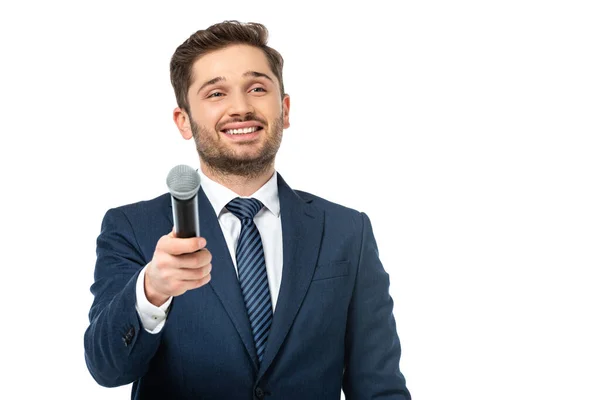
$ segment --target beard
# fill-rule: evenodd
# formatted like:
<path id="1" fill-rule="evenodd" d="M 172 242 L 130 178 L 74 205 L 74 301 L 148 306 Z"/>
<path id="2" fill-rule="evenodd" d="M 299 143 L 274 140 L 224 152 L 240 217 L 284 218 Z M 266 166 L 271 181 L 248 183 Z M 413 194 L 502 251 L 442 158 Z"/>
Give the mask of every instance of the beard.
<path id="1" fill-rule="evenodd" d="M 257 121 L 262 123 L 266 135 L 266 139 L 261 147 L 256 154 L 237 154 L 235 150 L 227 147 L 225 143 L 221 139 L 219 130 L 216 132 L 205 127 L 197 124 L 190 115 L 190 125 L 196 146 L 197 152 L 208 168 L 217 174 L 223 176 L 232 175 L 250 178 L 258 177 L 270 168 L 274 163 L 275 157 L 281 143 L 283 130 L 283 111 L 280 116 L 275 121 L 273 125 L 269 125 L 269 131 L 266 131 L 266 123 L 253 114 L 248 115 L 245 119 L 237 119 L 229 122 Z"/>

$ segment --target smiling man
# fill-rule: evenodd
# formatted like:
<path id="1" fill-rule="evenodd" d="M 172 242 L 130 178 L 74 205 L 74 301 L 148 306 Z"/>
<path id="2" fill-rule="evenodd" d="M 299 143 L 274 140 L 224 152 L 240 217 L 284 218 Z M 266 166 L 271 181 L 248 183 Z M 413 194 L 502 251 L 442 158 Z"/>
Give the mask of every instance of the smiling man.
<path id="1" fill-rule="evenodd" d="M 274 168 L 284 129 L 289 127 L 290 97 L 285 94 L 282 75 L 283 59 L 278 52 L 267 46 L 267 30 L 262 24 L 227 21 L 197 32 L 176 49 L 171 61 L 171 80 L 178 105 L 172 116 L 184 140 L 194 139 L 199 156 L 201 189 L 198 194 L 198 213 L 203 238 L 178 238 L 174 236 L 170 195 L 111 209 L 105 215 L 98 241 L 90 324 L 85 334 L 85 358 L 90 373 L 102 386 L 118 386 L 133 382 L 133 399 L 339 399 L 342 389 L 347 399 L 411 399 L 399 368 L 400 348 L 389 290 L 389 278 L 380 261 L 371 225 L 366 214 L 329 202 L 311 194 L 291 189 Z"/>

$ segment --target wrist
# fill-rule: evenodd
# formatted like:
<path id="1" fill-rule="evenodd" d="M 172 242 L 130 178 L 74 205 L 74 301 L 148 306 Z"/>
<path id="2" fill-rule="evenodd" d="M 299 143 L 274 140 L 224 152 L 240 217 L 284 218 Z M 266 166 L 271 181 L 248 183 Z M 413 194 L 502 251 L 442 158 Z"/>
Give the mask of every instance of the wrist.
<path id="1" fill-rule="evenodd" d="M 170 296 L 155 290 L 149 282 L 147 273 L 144 278 L 144 289 L 145 295 L 148 301 L 155 306 L 159 307 L 165 303 L 170 297 Z"/>

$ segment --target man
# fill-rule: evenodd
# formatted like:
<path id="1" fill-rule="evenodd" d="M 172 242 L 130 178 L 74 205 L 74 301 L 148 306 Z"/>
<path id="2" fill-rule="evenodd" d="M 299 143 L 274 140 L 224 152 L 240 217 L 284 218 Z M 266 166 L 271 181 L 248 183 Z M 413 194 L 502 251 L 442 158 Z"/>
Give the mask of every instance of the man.
<path id="1" fill-rule="evenodd" d="M 92 376 L 102 386 L 118 386 L 133 382 L 133 399 L 339 399 L 342 388 L 347 399 L 411 399 L 399 369 L 400 345 L 393 316 L 388 277 L 381 264 L 368 216 L 304 192 L 293 191 L 275 170 L 274 161 L 281 142 L 283 129 L 289 127 L 290 97 L 284 93 L 281 55 L 266 45 L 268 31 L 261 24 L 242 24 L 231 20 L 195 33 L 176 50 L 171 61 L 171 78 L 178 105 L 172 116 L 184 140 L 194 139 L 200 158 L 201 188 L 198 195 L 201 238 L 175 238 L 170 195 L 109 210 L 104 217 L 98 241 L 95 280 L 91 290 L 95 297 L 90 313 L 90 325 L 85 334 L 85 359 Z"/>

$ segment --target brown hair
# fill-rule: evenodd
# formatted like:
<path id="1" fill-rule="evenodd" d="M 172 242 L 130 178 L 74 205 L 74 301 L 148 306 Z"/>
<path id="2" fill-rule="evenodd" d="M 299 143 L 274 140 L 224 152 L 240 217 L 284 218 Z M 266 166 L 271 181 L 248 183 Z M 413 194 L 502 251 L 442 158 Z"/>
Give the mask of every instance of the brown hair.
<path id="1" fill-rule="evenodd" d="M 278 79 L 282 98 L 285 94 L 282 75 L 283 59 L 279 52 L 267 46 L 268 32 L 267 28 L 259 23 L 241 23 L 237 21 L 225 21 L 221 23 L 215 24 L 204 30 L 199 30 L 193 34 L 177 48 L 171 59 L 170 66 L 170 73 L 171 83 L 174 89 L 178 106 L 190 114 L 187 93 L 192 82 L 193 74 L 192 67 L 195 61 L 209 52 L 221 49 L 231 44 L 247 44 L 261 49 L 264 53 L 272 71 Z"/>

